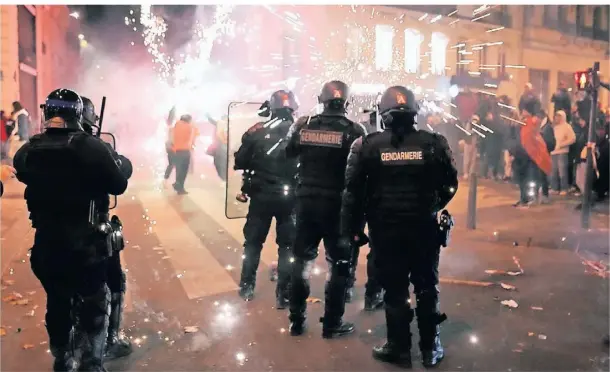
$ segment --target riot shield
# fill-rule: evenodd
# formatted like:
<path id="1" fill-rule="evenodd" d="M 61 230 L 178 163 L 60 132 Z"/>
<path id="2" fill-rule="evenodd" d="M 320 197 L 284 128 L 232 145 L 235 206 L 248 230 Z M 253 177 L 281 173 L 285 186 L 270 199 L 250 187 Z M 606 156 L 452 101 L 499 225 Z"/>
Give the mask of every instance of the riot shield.
<path id="1" fill-rule="evenodd" d="M 99 138 L 110 146 L 112 147 L 112 149 L 116 151 L 116 140 L 115 136 L 111 133 L 107 132 L 101 132 Z M 118 199 L 116 195 L 111 197 L 109 208 L 110 210 L 115 209 L 118 203 Z"/>
<path id="2" fill-rule="evenodd" d="M 111 133 L 107 132 L 101 132 L 100 135 L 100 139 L 108 144 L 116 151 L 116 140 L 115 136 Z"/>
<path id="3" fill-rule="evenodd" d="M 226 151 L 226 157 L 227 161 L 226 168 L 227 175 L 226 182 L 225 209 L 225 216 L 229 219 L 245 218 L 247 214 L 249 205 L 249 200 L 246 187 L 242 190 L 244 183 L 244 172 L 241 170 L 234 170 L 235 154 L 241 146 L 241 140 L 243 135 L 247 130 L 258 122 L 263 122 L 267 119 L 258 115 L 262 105 L 262 102 L 231 102 L 228 107 L 227 118 L 227 129 L 226 136 L 227 140 Z"/>

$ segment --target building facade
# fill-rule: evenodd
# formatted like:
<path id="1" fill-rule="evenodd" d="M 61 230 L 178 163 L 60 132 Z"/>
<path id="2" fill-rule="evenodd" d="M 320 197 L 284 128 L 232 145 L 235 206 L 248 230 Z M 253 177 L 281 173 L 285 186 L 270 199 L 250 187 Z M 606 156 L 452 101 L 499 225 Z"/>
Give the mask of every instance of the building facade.
<path id="1" fill-rule="evenodd" d="M 31 5 L 1 5 L 0 10 L 0 108 L 10 113 L 12 109 L 11 103 L 18 100 L 30 113 L 35 130 L 38 126 L 40 115 L 39 105 L 44 102 L 46 95 L 56 88 L 73 86 L 77 82 L 80 60 L 79 21 L 69 15 L 70 11 L 67 6 Z"/>
<path id="2" fill-rule="evenodd" d="M 308 86 L 301 87 L 306 98 L 315 95 L 324 80 L 343 79 L 359 90 L 375 91 L 394 84 L 410 85 L 429 98 L 447 96 L 454 76 L 467 76 L 477 83 L 479 90 L 487 89 L 490 94 L 505 95 L 517 101 L 526 83 L 531 82 L 547 109 L 553 109 L 550 100 L 560 81 L 573 88 L 573 73 L 593 66 L 596 61 L 600 62 L 602 80 L 610 80 L 609 49 L 609 6 L 400 6 L 278 6 L 273 11 L 249 12 L 252 22 L 263 26 L 257 32 L 255 24 L 250 36 L 253 42 L 248 45 L 248 60 L 254 66 L 265 66 L 267 76 L 274 80 L 287 79 L 291 76 L 301 76 Z M 604 106 L 608 106 L 608 92 L 601 90 L 600 101 Z"/>

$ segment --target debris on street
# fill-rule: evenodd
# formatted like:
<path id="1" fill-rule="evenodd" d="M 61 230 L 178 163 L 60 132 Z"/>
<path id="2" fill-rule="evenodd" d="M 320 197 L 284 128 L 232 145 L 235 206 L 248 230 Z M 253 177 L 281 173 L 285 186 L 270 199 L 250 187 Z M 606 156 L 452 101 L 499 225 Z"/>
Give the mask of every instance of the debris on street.
<path id="1" fill-rule="evenodd" d="M 512 300 L 505 300 L 501 301 L 501 304 L 508 307 L 513 308 L 517 308 L 519 306 L 517 302 L 511 299 Z"/>

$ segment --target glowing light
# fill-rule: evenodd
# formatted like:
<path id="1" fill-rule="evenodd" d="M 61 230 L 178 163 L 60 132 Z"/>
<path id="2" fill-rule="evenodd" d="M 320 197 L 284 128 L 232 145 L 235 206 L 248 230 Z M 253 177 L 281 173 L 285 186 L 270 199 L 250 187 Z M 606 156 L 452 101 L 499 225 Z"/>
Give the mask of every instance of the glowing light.
<path id="1" fill-rule="evenodd" d="M 472 19 L 471 22 L 474 22 L 487 17 L 491 15 L 491 13 L 488 13 L 483 15 Z"/>
<path id="2" fill-rule="evenodd" d="M 69 14 L 69 16 L 75 18 L 75 19 L 79 19 L 80 16 L 78 12 L 73 12 Z"/>
<path id="3" fill-rule="evenodd" d="M 413 29 L 407 29 L 404 31 L 405 47 L 405 73 L 418 73 L 420 68 L 421 54 L 421 45 L 423 41 L 423 37 L 421 33 L 417 30 Z"/>
<path id="4" fill-rule="evenodd" d="M 457 97 L 460 92 L 460 87 L 459 89 L 457 85 L 453 85 L 449 87 L 449 95 L 453 98 Z"/>
<path id="5" fill-rule="evenodd" d="M 391 25 L 376 25 L 375 32 L 376 37 L 375 42 L 375 65 L 377 70 L 387 71 L 391 68 L 393 57 L 393 45 L 394 31 Z"/>
<path id="6" fill-rule="evenodd" d="M 236 359 L 239 363 L 243 363 L 246 359 L 246 357 L 244 353 L 240 352 L 238 352 L 235 357 Z"/>
<path id="7" fill-rule="evenodd" d="M 84 40 L 84 38 L 85 38 L 83 34 L 79 34 L 78 37 L 79 40 Z"/>
<path id="8" fill-rule="evenodd" d="M 433 74 L 438 75 L 445 75 L 446 55 L 446 51 L 449 41 L 448 37 L 442 33 L 438 32 L 434 32 L 432 35 L 431 60 L 432 65 L 431 68 Z"/>
<path id="9" fill-rule="evenodd" d="M 469 339 L 470 343 L 474 344 L 478 343 L 479 340 L 477 336 L 475 335 L 471 335 Z"/>
<path id="10" fill-rule="evenodd" d="M 499 27 L 485 31 L 488 33 L 496 32 L 504 29 L 506 27 Z"/>

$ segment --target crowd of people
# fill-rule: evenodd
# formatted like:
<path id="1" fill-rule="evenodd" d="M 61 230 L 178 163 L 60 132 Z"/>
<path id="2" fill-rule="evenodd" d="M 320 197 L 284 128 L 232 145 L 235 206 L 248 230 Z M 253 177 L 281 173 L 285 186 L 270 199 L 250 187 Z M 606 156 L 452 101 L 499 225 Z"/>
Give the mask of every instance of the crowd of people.
<path id="1" fill-rule="evenodd" d="M 589 98 L 573 102 L 569 92 L 562 82 L 551 100 L 554 105 L 553 114 L 545 110 L 532 85 L 527 83 L 516 108 L 507 96 L 499 97 L 482 92 L 476 93 L 467 88 L 455 98 L 456 118 L 445 123 L 436 114 L 426 117 L 427 125 L 446 135 L 453 149 L 462 179 L 466 180 L 475 172 L 478 177 L 503 182 L 513 182 L 520 186 L 520 199 L 515 203 L 515 207 L 527 207 L 535 203 L 545 204 L 550 202 L 550 194 L 558 197 L 579 196 L 584 188 L 586 149 L 591 106 Z M 594 126 L 594 176 L 593 189 L 597 200 L 602 200 L 607 196 L 609 179 L 608 170 L 608 129 L 610 122 L 610 111 L 599 109 Z"/>
<path id="2" fill-rule="evenodd" d="M 29 139 L 31 132 L 31 122 L 29 113 L 22 105 L 20 102 L 16 101 L 12 103 L 12 111 L 9 116 L 4 110 L 0 110 L 0 160 L 4 161 L 11 159 L 19 148 Z"/>

